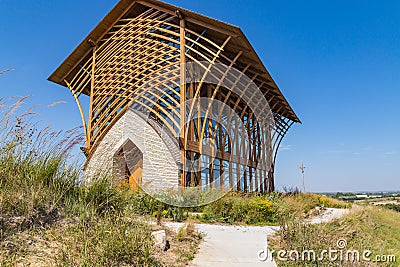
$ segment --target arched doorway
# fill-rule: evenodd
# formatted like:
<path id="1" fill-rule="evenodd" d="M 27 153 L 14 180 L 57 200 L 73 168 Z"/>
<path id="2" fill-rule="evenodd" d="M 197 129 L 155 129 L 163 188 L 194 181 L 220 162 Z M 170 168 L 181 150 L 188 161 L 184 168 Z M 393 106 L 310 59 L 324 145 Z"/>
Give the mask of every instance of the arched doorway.
<path id="1" fill-rule="evenodd" d="M 114 155 L 113 160 L 113 164 L 116 176 L 120 180 L 124 183 L 129 184 L 133 188 L 138 189 L 142 181 L 143 161 L 143 154 L 140 150 L 132 141 L 128 139 L 117 151 Z"/>

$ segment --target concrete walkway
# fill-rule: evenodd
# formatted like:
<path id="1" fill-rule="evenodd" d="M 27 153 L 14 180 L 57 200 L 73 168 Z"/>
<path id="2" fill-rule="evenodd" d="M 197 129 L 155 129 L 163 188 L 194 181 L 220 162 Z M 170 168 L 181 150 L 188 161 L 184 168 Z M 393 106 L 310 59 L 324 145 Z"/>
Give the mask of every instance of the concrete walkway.
<path id="1" fill-rule="evenodd" d="M 204 241 L 200 245 L 199 252 L 191 264 L 192 267 L 205 267 L 209 266 L 226 267 L 251 267 L 256 266 L 273 267 L 277 267 L 276 263 L 270 258 L 264 261 L 258 259 L 260 250 L 265 250 L 267 236 L 271 236 L 280 227 L 267 226 L 263 227 L 259 226 L 232 226 L 209 224 L 195 224 L 196 229 L 204 234 Z M 351 212 L 347 209 L 337 209 L 329 208 L 324 212 L 307 222 L 313 224 L 327 222 Z M 168 222 L 164 225 L 177 232 L 183 223 Z M 261 255 L 265 257 L 265 253 Z"/>
<path id="2" fill-rule="evenodd" d="M 195 224 L 196 229 L 204 234 L 204 241 L 200 245 L 199 252 L 196 256 L 191 265 L 193 267 L 213 266 L 222 267 L 238 267 L 253 266 L 276 267 L 277 265 L 270 258 L 264 261 L 259 260 L 258 255 L 260 250 L 264 250 L 266 246 L 266 241 L 267 235 L 272 235 L 279 227 L 241 226 L 209 225 L 210 224 Z M 166 226 L 177 231 L 183 224 L 181 223 L 165 223 Z M 261 256 L 266 257 L 263 253 Z"/>

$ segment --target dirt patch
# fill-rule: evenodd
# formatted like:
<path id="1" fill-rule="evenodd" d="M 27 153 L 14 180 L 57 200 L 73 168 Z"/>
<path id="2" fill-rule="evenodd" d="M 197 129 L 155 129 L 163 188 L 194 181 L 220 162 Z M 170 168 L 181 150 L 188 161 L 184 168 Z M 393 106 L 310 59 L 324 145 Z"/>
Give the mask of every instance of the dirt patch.
<path id="1" fill-rule="evenodd" d="M 161 230 L 165 230 L 166 232 L 168 247 L 169 247 L 166 251 L 154 250 L 154 257 L 165 266 L 178 267 L 182 266 L 186 266 L 193 260 L 195 255 L 198 251 L 199 245 L 203 237 L 200 233 L 194 230 L 185 231 L 180 231 L 176 232 L 165 226 L 160 226 L 154 225 L 152 228 L 153 231 Z"/>

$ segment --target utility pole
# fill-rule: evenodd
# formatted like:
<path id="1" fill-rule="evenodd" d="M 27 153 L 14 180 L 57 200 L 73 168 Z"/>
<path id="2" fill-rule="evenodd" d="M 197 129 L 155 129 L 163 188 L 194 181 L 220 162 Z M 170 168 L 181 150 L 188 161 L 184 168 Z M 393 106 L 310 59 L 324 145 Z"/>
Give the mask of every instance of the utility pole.
<path id="1" fill-rule="evenodd" d="M 305 173 L 306 166 L 304 166 L 303 161 L 301 161 L 300 168 L 300 169 L 302 173 L 302 181 L 303 193 L 304 193 L 306 192 L 305 185 L 304 173 Z"/>

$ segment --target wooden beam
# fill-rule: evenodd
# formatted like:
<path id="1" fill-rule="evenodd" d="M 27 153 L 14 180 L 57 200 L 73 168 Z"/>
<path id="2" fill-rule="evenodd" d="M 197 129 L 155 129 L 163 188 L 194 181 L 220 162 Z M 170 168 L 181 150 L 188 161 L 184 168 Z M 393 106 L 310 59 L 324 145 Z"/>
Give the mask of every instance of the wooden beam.
<path id="1" fill-rule="evenodd" d="M 180 151 L 182 167 L 181 182 L 181 186 L 186 186 L 186 160 L 187 139 L 186 132 L 186 100 L 186 70 L 185 35 L 185 21 L 182 16 L 180 19 L 180 137 L 183 141 L 183 149 Z"/>

